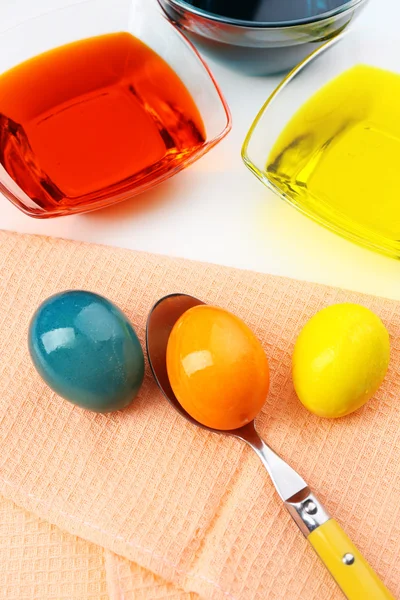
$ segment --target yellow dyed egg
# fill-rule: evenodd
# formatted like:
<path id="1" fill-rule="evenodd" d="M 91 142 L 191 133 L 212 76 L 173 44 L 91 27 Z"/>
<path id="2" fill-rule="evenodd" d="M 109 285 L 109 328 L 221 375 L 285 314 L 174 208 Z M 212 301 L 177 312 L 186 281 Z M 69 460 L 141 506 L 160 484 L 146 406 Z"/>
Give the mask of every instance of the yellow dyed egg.
<path id="1" fill-rule="evenodd" d="M 311 412 L 322 417 L 333 418 L 349 414 L 361 407 L 373 396 L 380 386 L 388 370 L 390 351 L 389 334 L 379 317 L 361 305 L 347 303 L 330 306 L 320 311 L 304 326 L 296 342 L 293 357 L 293 378 L 295 390 L 302 404 Z"/>

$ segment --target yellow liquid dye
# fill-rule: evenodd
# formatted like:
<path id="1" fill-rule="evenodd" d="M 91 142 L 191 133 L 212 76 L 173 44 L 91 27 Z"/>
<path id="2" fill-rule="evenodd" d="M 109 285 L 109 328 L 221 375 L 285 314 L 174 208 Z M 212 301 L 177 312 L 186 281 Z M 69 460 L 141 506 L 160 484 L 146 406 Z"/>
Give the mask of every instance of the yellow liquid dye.
<path id="1" fill-rule="evenodd" d="M 394 73 L 366 65 L 358 65 L 340 75 L 312 96 L 292 118 L 279 137 L 268 160 L 267 171 L 269 180 L 294 203 L 309 215 L 358 241 L 363 241 L 392 255 L 400 256 L 400 76 Z"/>

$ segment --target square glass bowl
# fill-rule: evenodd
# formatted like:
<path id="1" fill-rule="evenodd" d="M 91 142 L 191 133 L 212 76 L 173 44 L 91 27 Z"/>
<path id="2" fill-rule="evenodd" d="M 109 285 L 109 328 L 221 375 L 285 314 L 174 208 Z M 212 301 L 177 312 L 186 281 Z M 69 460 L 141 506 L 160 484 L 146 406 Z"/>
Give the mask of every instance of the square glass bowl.
<path id="1" fill-rule="evenodd" d="M 343 31 L 361 12 L 367 0 L 345 0 L 337 7 L 332 9 L 332 3 L 321 0 L 298 1 L 298 6 L 296 0 L 280 0 L 293 6 L 293 19 L 266 22 L 261 20 L 249 21 L 222 16 L 211 12 L 213 1 L 209 3 L 210 9 L 200 9 L 185 0 L 158 0 L 165 11 L 175 23 L 179 25 L 200 48 L 211 52 L 214 58 L 219 58 L 234 69 L 253 75 L 267 75 L 287 72 L 300 62 L 314 50 Z M 273 14 L 279 0 L 265 10 L 264 14 Z M 224 2 L 219 2 L 219 10 L 221 14 L 229 9 L 224 8 Z M 309 17 L 299 17 L 307 13 L 304 4 L 307 5 Z M 252 10 L 256 13 L 255 2 L 251 2 Z M 241 3 L 235 0 L 233 6 Z M 228 0 L 225 5 L 231 4 Z"/>
<path id="2" fill-rule="evenodd" d="M 228 107 L 211 73 L 194 47 L 176 27 L 168 20 L 155 0 L 36 0 L 15 0 L 11 2 L 0 3 L 0 74 L 33 57 L 66 44 L 110 33 L 128 32 L 144 43 L 162 57 L 178 76 L 192 97 L 202 118 L 206 133 L 205 140 L 177 160 L 173 161 L 163 170 L 151 169 L 133 181 L 126 180 L 87 196 L 75 204 L 61 200 L 52 204 L 44 203 L 21 189 L 0 162 L 0 191 L 17 207 L 31 217 L 45 218 L 92 211 L 126 199 L 149 189 L 175 174 L 201 157 L 220 141 L 230 131 L 231 121 Z M 142 76 L 147 77 L 151 85 L 152 73 L 145 69 Z"/>
<path id="3" fill-rule="evenodd" d="M 242 148 L 242 158 L 250 171 L 271 190 L 302 213 L 329 229 L 355 242 L 396 258 L 400 258 L 400 179 L 395 165 L 400 163 L 400 81 L 399 44 L 396 40 L 363 36 L 361 32 L 346 32 L 337 38 L 327 43 L 307 58 L 287 76 L 269 98 L 254 121 Z M 277 179 L 276 174 L 276 142 L 301 107 L 326 85 L 349 70 L 362 65 L 374 67 L 399 75 L 398 100 L 390 100 L 390 94 L 380 92 L 370 102 L 390 102 L 392 125 L 385 116 L 386 124 L 376 123 L 372 112 L 368 114 L 366 95 L 356 86 L 337 95 L 332 91 L 326 106 L 307 116 L 307 133 L 293 140 L 285 149 L 292 153 L 290 159 L 299 181 Z M 319 195 L 301 183 L 306 168 L 314 169 L 309 161 L 304 169 L 302 164 L 304 141 L 312 145 L 324 127 L 328 131 L 331 126 L 332 131 L 315 152 L 313 165 L 318 165 L 324 148 L 333 148 L 340 168 L 328 173 L 330 183 Z M 329 123 L 335 123 L 340 112 L 347 116 L 341 129 L 334 130 Z M 352 146 L 341 145 L 344 136 L 353 136 Z M 311 178 L 316 171 L 311 170 L 308 174 Z"/>

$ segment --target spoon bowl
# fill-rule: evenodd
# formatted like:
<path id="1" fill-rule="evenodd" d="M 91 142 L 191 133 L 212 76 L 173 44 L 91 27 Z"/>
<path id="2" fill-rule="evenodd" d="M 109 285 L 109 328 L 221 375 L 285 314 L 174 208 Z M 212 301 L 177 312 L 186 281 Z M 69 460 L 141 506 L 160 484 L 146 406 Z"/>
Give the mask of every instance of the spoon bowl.
<path id="1" fill-rule="evenodd" d="M 204 302 L 192 296 L 183 294 L 171 294 L 158 301 L 154 306 L 149 316 L 146 331 L 146 343 L 150 366 L 153 375 L 158 385 L 165 397 L 177 412 L 192 424 L 212 432 L 233 436 L 244 440 L 251 430 L 255 429 L 254 421 L 240 428 L 232 430 L 219 430 L 206 426 L 195 419 L 181 406 L 172 389 L 167 372 L 166 353 L 169 336 L 176 322 L 189 309 L 199 305 L 204 305 Z"/>
<path id="2" fill-rule="evenodd" d="M 191 296 L 180 294 L 172 294 L 159 300 L 152 309 L 148 318 L 146 330 L 146 342 L 147 352 L 152 373 L 158 385 L 165 397 L 175 409 L 185 418 L 193 424 L 208 430 L 209 428 L 199 423 L 186 412 L 177 399 L 170 384 L 166 364 L 166 352 L 169 336 L 175 324 L 183 313 L 195 306 L 204 304 L 205 303 Z"/>

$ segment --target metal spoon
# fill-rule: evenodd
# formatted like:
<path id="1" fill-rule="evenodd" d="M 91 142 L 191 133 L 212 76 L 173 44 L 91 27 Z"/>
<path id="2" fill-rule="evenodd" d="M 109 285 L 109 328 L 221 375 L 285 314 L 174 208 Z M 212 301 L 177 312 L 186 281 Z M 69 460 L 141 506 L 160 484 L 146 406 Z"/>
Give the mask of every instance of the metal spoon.
<path id="1" fill-rule="evenodd" d="M 215 433 L 233 436 L 247 443 L 257 454 L 267 470 L 276 489 L 290 514 L 302 532 L 309 541 L 344 593 L 350 600 L 395 600 L 337 522 L 331 518 L 326 510 L 300 475 L 276 454 L 261 438 L 256 430 L 254 421 L 238 429 L 227 431 L 212 429 L 201 424 L 189 415 L 182 407 L 174 394 L 169 381 L 166 364 L 166 351 L 170 332 L 181 315 L 191 308 L 205 303 L 191 296 L 182 294 L 172 294 L 161 299 L 153 306 L 148 318 L 146 332 L 146 344 L 150 366 L 156 382 L 166 398 L 177 411 L 192 424 Z"/>

